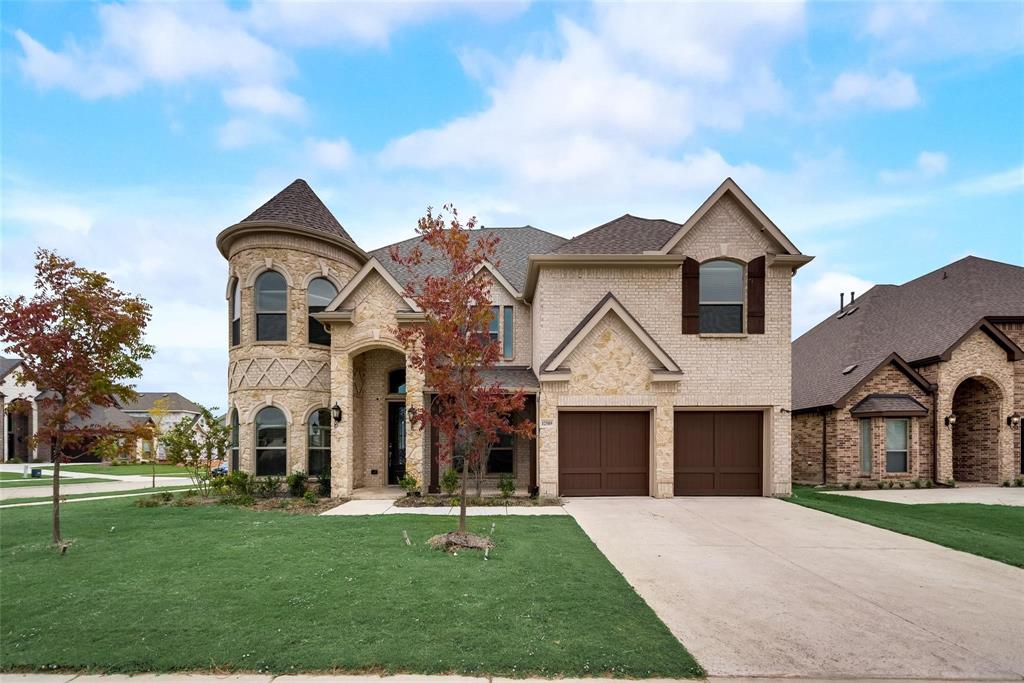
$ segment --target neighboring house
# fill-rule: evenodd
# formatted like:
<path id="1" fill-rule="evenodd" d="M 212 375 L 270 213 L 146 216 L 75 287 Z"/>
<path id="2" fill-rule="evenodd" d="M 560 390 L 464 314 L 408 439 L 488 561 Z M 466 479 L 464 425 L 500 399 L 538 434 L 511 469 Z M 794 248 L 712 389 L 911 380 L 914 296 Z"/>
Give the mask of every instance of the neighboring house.
<path id="1" fill-rule="evenodd" d="M 792 275 L 808 260 L 729 178 L 683 223 L 625 215 L 569 240 L 532 227 L 483 229 L 501 238 L 495 264 L 486 264 L 476 276 L 490 279 L 495 318 L 490 332 L 502 345 L 503 359 L 491 374 L 506 386 L 528 392 L 526 414 L 538 424 L 537 440 L 507 439 L 495 444 L 485 468 L 489 480 L 510 473 L 522 491 L 535 486 L 542 495 L 787 495 L 790 491 L 790 336 Z M 228 263 L 229 423 L 233 425 L 232 467 L 261 475 L 331 471 L 333 496 L 348 496 L 354 489 L 394 484 L 403 473 L 413 473 L 426 490 L 437 490 L 437 438 L 409 426 L 407 408 L 428 405 L 430 389 L 408 363 L 393 330 L 423 318 L 414 302 L 403 296 L 404 273 L 384 249 L 363 252 L 305 182 L 298 179 L 248 217 L 220 233 L 216 244 Z M 416 238 L 397 244 L 402 251 L 416 244 Z"/>
<path id="2" fill-rule="evenodd" d="M 879 285 L 847 304 L 793 343 L 793 480 L 799 482 L 836 484 L 888 480 L 932 479 L 938 481 L 1001 483 L 1022 473 L 1020 420 L 1024 404 L 1024 267 L 969 256 L 902 285 Z"/>
<path id="3" fill-rule="evenodd" d="M 19 383 L 18 369 L 22 361 L 16 358 L 0 358 L 0 413 L 3 423 L 3 438 L 0 447 L 0 462 L 15 460 L 30 462 L 38 459 L 37 449 L 30 445 L 30 439 L 36 431 L 38 423 L 37 389 L 31 382 L 24 385 Z"/>
<path id="4" fill-rule="evenodd" d="M 189 419 L 193 420 L 201 414 L 201 410 L 198 405 L 176 392 L 138 392 L 134 402 L 122 404 L 121 409 L 130 416 L 153 419 L 162 433 L 166 432 L 183 419 Z M 158 442 L 154 443 L 143 442 L 140 446 L 139 457 L 144 460 L 149 459 L 155 449 L 157 460 L 166 460 L 166 454 L 163 445 Z M 159 415 L 158 407 L 167 412 L 163 416 Z"/>

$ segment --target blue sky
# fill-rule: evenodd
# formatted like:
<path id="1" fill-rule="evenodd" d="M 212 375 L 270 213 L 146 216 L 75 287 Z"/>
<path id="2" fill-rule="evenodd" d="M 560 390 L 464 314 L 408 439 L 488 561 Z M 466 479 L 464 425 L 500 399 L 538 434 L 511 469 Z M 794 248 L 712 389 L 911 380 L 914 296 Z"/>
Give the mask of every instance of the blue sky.
<path id="1" fill-rule="evenodd" d="M 147 297 L 155 308 L 149 335 L 158 348 L 138 388 L 176 391 L 209 404 L 223 406 L 226 387 L 225 266 L 212 239 L 296 177 L 306 178 L 362 247 L 370 249 L 407 237 L 426 206 L 452 202 L 488 226 L 532 224 L 569 237 L 624 213 L 683 221 L 726 176 L 732 176 L 804 252 L 817 256 L 794 281 L 794 335 L 834 309 L 840 292 L 905 281 L 969 253 L 1024 265 L 1024 6 L 1019 3 L 633 4 L 480 3 L 32 3 L 0 4 L 2 66 L 0 292 L 29 292 L 33 250 L 40 245 L 57 249 Z"/>

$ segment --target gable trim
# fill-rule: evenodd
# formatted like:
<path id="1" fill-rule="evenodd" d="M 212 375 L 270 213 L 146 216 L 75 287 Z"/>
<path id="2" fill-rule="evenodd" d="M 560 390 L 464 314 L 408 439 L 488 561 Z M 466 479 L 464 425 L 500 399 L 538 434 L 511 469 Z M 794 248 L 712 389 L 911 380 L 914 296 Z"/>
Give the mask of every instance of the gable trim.
<path id="1" fill-rule="evenodd" d="M 764 231 L 768 232 L 786 251 L 790 255 L 800 255 L 800 251 L 734 181 L 730 176 L 710 195 L 682 226 L 678 232 L 669 239 L 661 249 L 654 253 L 665 254 L 669 253 L 707 212 L 723 198 L 726 193 L 730 194 Z"/>
<path id="2" fill-rule="evenodd" d="M 881 370 L 891 364 L 906 375 L 914 384 L 929 394 L 933 393 L 936 387 L 917 372 L 897 353 L 893 352 L 878 364 L 833 404 L 829 407 L 838 409 L 843 407 L 851 396 L 861 388 Z"/>
<path id="3" fill-rule="evenodd" d="M 669 354 L 662 349 L 653 338 L 615 297 L 609 291 L 564 339 L 541 366 L 542 372 L 556 372 L 561 364 L 579 345 L 591 330 L 610 313 L 615 313 L 648 350 L 659 360 L 668 372 L 682 374 L 681 370 Z"/>
<path id="4" fill-rule="evenodd" d="M 369 275 L 374 272 L 381 276 L 388 284 L 414 312 L 420 312 L 419 306 L 410 298 L 405 295 L 404 289 L 392 275 L 384 268 L 376 257 L 371 257 L 354 277 L 350 280 L 325 309 L 325 313 L 335 312 Z"/>
<path id="5" fill-rule="evenodd" d="M 1006 351 L 1007 360 L 1014 361 L 1024 359 L 1024 351 L 1011 339 L 987 318 L 982 318 L 938 357 L 939 361 L 949 361 L 954 351 L 971 335 L 977 331 L 983 331 L 998 345 Z"/>
<path id="6" fill-rule="evenodd" d="M 501 286 L 505 288 L 515 299 L 522 300 L 522 293 L 517 289 L 503 276 L 495 265 L 489 261 L 483 261 L 474 271 L 473 275 L 475 276 L 484 270 L 487 270 Z"/>

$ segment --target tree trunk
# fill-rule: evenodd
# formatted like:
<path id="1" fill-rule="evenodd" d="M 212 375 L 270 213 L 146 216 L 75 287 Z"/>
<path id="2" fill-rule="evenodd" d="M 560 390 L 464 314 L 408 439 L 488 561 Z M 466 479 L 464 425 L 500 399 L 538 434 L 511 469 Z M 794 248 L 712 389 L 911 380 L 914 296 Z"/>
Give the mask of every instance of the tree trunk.
<path id="1" fill-rule="evenodd" d="M 58 440 L 52 457 L 53 467 L 52 494 L 52 531 L 53 543 L 58 546 L 62 543 L 60 523 L 60 482 L 59 478 L 60 474 L 60 464 L 62 447 Z"/>
<path id="2" fill-rule="evenodd" d="M 461 485 L 460 511 L 458 532 L 462 533 L 466 533 L 466 502 L 467 484 L 469 464 L 469 458 L 463 458 Z"/>
<path id="3" fill-rule="evenodd" d="M 152 475 L 151 488 L 156 488 L 155 480 L 156 472 L 156 445 L 154 445 L 152 454 L 153 454 L 152 460 L 151 471 Z"/>

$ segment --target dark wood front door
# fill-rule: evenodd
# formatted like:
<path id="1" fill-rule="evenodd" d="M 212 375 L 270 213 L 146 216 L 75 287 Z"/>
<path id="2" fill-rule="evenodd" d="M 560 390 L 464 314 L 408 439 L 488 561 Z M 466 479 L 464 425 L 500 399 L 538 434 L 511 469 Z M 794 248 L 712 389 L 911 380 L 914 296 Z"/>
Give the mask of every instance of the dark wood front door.
<path id="1" fill-rule="evenodd" d="M 645 412 L 573 412 L 559 412 L 558 422 L 559 444 L 559 492 L 561 496 L 649 495 L 649 415 Z"/>
<path id="2" fill-rule="evenodd" d="M 388 437 L 388 485 L 397 485 L 405 474 L 406 456 L 406 407 L 404 403 L 394 402 L 388 402 L 388 409 L 387 431 Z"/>
<path id="3" fill-rule="evenodd" d="M 758 411 L 682 411 L 675 414 L 674 425 L 674 495 L 762 495 L 763 414 Z"/>

